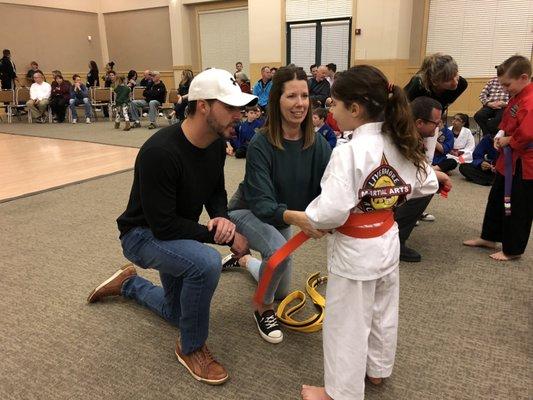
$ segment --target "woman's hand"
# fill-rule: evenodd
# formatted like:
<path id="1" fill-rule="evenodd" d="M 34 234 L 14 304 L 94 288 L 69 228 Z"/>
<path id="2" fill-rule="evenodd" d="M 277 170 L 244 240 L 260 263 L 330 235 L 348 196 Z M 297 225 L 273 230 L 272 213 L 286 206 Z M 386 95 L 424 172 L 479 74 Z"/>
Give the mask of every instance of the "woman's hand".
<path id="1" fill-rule="evenodd" d="M 318 230 L 313 227 L 310 222 L 305 212 L 288 210 L 284 212 L 283 219 L 288 224 L 297 226 L 308 236 L 315 239 L 321 238 L 325 233 Z"/>

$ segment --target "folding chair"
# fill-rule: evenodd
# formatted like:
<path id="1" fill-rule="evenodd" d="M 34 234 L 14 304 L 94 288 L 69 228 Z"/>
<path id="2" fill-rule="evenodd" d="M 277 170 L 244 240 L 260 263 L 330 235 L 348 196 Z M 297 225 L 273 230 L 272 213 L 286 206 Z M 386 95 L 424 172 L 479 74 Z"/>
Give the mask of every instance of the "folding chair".
<path id="1" fill-rule="evenodd" d="M 95 107 L 108 106 L 109 108 L 109 120 L 112 121 L 113 117 L 114 93 L 112 88 L 108 87 L 95 87 L 90 91 L 92 91 L 91 96 L 91 104 L 93 108 L 93 114 L 96 120 L 97 117 Z"/>
<path id="2" fill-rule="evenodd" d="M 13 106 L 16 110 L 21 109 L 27 108 L 26 104 L 29 99 L 30 101 L 30 91 L 28 87 L 22 86 L 24 87 L 19 87 L 16 89 L 15 96 L 15 103 Z M 28 122 L 31 122 L 31 114 L 28 109 Z M 19 119 L 20 121 L 20 117 L 19 115 Z"/>
<path id="3" fill-rule="evenodd" d="M 1 90 L 0 91 L 0 107 L 3 103 L 6 108 L 7 106 L 7 122 L 10 123 L 12 122 L 12 108 L 15 103 L 15 91 L 12 89 L 3 89 Z"/>

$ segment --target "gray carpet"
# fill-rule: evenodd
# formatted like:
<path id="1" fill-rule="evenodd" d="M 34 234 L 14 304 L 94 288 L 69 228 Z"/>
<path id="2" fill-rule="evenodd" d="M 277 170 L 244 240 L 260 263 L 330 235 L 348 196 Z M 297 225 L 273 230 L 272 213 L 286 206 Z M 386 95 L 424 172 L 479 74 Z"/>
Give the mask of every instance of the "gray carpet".
<path id="1" fill-rule="evenodd" d="M 255 286 L 245 271 L 223 273 L 213 301 L 209 345 L 217 357 L 229 370 L 232 380 L 219 388 L 196 383 L 175 359 L 173 347 L 179 331 L 145 309 L 128 300 L 110 299 L 90 306 L 84 303 L 88 292 L 127 261 L 122 257 L 114 219 L 123 211 L 129 192 L 133 173 L 127 172 L 0 204 L 0 256 L 2 260 L 0 344 L 0 399 L 298 399 L 301 384 L 323 384 L 321 333 L 307 334 L 287 332 L 281 345 L 271 345 L 259 338 L 251 313 L 251 298 Z M 429 207 L 437 222 L 422 223 L 413 233 L 410 244 L 423 253 L 423 263 L 401 265 L 401 292 L 399 341 L 394 373 L 381 388 L 367 387 L 367 399 L 527 399 L 530 382 L 528 343 L 529 338 L 531 243 L 525 257 L 513 263 L 497 263 L 488 258 L 488 251 L 464 248 L 460 241 L 478 235 L 489 188 L 471 185 L 455 174 L 454 188 L 447 200 L 436 198 Z M 90 126 L 80 125 L 61 132 L 50 124 L 41 129 L 14 123 L 9 129 L 46 137 L 85 138 L 94 142 L 138 146 L 152 132 L 144 129 L 126 133 L 114 131 L 109 123 L 98 123 Z M 295 256 L 294 288 L 302 288 L 305 277 L 312 271 L 325 271 L 325 242 L 315 241 L 306 244 Z M 226 166 L 227 186 L 230 195 L 242 178 L 244 161 L 229 159 Z M 141 271 L 142 275 L 157 279 L 153 271 Z"/>

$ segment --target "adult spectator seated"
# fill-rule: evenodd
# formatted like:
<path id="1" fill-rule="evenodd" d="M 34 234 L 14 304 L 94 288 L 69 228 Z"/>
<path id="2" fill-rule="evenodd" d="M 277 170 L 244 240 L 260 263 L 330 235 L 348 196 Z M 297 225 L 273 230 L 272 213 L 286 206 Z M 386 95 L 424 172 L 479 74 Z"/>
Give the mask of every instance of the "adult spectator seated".
<path id="1" fill-rule="evenodd" d="M 54 82 L 57 76 L 61 75 L 61 76 L 63 75 L 61 71 L 59 70 L 54 70 L 50 73 L 52 73 L 52 83 Z"/>
<path id="2" fill-rule="evenodd" d="M 262 111 L 265 111 L 268 104 L 270 91 L 272 86 L 271 73 L 269 66 L 263 66 L 261 69 L 261 79 L 254 85 L 253 90 L 253 95 L 258 96 L 258 104 Z"/>
<path id="3" fill-rule="evenodd" d="M 30 68 L 26 74 L 27 84 L 30 85 L 34 83 L 35 83 L 34 76 L 34 74 L 37 72 L 41 72 L 39 73 L 43 74 L 43 81 L 44 79 L 44 75 L 40 69 L 38 64 L 36 61 L 32 61 L 30 64 Z"/>
<path id="4" fill-rule="evenodd" d="M 453 148 L 454 144 L 454 135 L 451 129 L 444 125 L 441 119 L 439 127 L 440 131 L 435 146 L 435 150 L 432 164 L 434 169 L 439 171 L 446 172 L 454 169 L 457 165 L 456 161 L 447 158 L 447 156 Z"/>
<path id="5" fill-rule="evenodd" d="M 69 81 L 63 79 L 62 75 L 58 73 L 55 78 L 51 85 L 51 90 L 50 105 L 53 113 L 58 123 L 64 123 L 66 110 L 70 100 L 70 93 L 71 85 Z"/>
<path id="6" fill-rule="evenodd" d="M 264 122 L 261 116 L 261 111 L 258 106 L 246 107 L 246 119 L 240 122 L 236 129 L 235 136 L 228 141 L 226 149 L 226 153 L 231 156 L 235 156 L 237 158 L 246 158 L 247 150 L 249 144 L 259 128 L 263 126 Z"/>
<path id="7" fill-rule="evenodd" d="M 269 70 L 271 71 L 271 78 L 273 78 L 273 77 L 277 71 L 279 69 L 275 67 L 273 67 Z"/>
<path id="8" fill-rule="evenodd" d="M 318 69 L 318 66 L 316 64 L 312 64 L 309 69 L 310 69 L 311 76 L 312 78 L 316 78 Z"/>
<path id="9" fill-rule="evenodd" d="M 3 49 L 3 56 L 0 60 L 0 85 L 2 89 L 15 89 L 15 81 L 19 81 L 18 80 L 16 72 L 16 67 L 14 63 L 11 58 L 11 53 L 9 49 Z"/>
<path id="10" fill-rule="evenodd" d="M 245 73 L 241 71 L 242 72 L 238 72 L 235 74 L 235 78 L 240 87 L 242 92 L 245 93 L 251 93 L 251 91 L 250 82 L 248 77 Z"/>
<path id="11" fill-rule="evenodd" d="M 113 69 L 109 69 L 111 65 L 114 65 L 114 62 L 111 62 L 106 65 L 106 74 L 104 78 L 104 87 L 109 88 L 113 90 L 117 87 L 116 73 Z M 102 108 L 103 114 L 105 118 L 109 117 L 109 106 L 105 104 Z"/>
<path id="12" fill-rule="evenodd" d="M 332 149 L 336 146 L 337 141 L 337 137 L 335 133 L 331 127 L 326 123 L 328 112 L 325 108 L 317 108 L 312 111 L 313 125 L 316 133 L 322 135 L 326 140 Z"/>
<path id="13" fill-rule="evenodd" d="M 500 123 L 506 106 L 509 100 L 509 94 L 500 83 L 499 78 L 502 74 L 502 68 L 497 67 L 497 76 L 490 80 L 481 91 L 479 98 L 482 104 L 482 108 L 475 113 L 474 119 L 481 129 L 484 135 L 489 135 L 494 136 L 498 131 L 498 127 Z"/>
<path id="14" fill-rule="evenodd" d="M 183 121 L 185 118 L 185 111 L 187 107 L 188 103 L 188 96 L 190 85 L 193 79 L 193 72 L 190 70 L 183 70 L 181 76 L 181 80 L 178 86 L 178 102 L 174 104 L 174 114 L 169 116 L 171 120 L 174 116 L 174 123 L 178 121 Z"/>
<path id="15" fill-rule="evenodd" d="M 326 78 L 327 76 L 327 70 L 328 72 L 326 65 L 318 67 L 316 78 L 311 78 L 308 82 L 309 89 L 309 93 L 311 101 L 318 100 L 323 108 L 326 106 L 326 101 L 330 96 L 330 85 Z"/>
<path id="16" fill-rule="evenodd" d="M 91 60 L 89 63 L 89 71 L 87 75 L 87 87 L 99 87 L 100 83 L 99 78 L 99 70 L 97 65 L 95 61 Z"/>
<path id="17" fill-rule="evenodd" d="M 134 127 L 141 127 L 138 108 L 149 108 L 149 119 L 150 123 L 147 129 L 152 129 L 156 128 L 156 118 L 158 114 L 158 108 L 165 102 L 166 92 L 166 88 L 163 82 L 161 81 L 159 72 L 153 70 L 153 80 L 151 81 L 143 92 L 144 100 L 132 100 L 131 107 L 132 118 L 134 121 Z"/>
<path id="18" fill-rule="evenodd" d="M 327 70 L 327 74 L 326 78 L 330 85 L 330 88 L 333 84 L 335 75 L 337 71 L 337 67 L 336 64 L 332 63 L 328 63 L 326 66 Z"/>
<path id="19" fill-rule="evenodd" d="M 143 73 L 143 77 L 140 82 L 139 85 L 139 86 L 143 87 L 147 87 L 148 85 L 152 80 L 152 71 L 148 70 L 145 70 Z"/>
<path id="20" fill-rule="evenodd" d="M 447 114 L 448 106 L 454 102 L 466 89 L 468 85 L 467 81 L 459 75 L 457 63 L 451 56 L 438 53 L 427 56 L 424 60 L 419 71 L 414 75 L 404 89 L 409 100 L 413 101 L 416 97 L 425 96 L 435 99 L 441 103 L 443 117 Z"/>
<path id="21" fill-rule="evenodd" d="M 493 183 L 495 175 L 494 166 L 498 153 L 494 147 L 492 135 L 485 135 L 474 149 L 473 156 L 473 161 L 470 163 L 464 163 L 459 166 L 459 172 L 468 180 L 473 182 L 473 183 L 485 186 L 489 186 Z"/>
<path id="22" fill-rule="evenodd" d="M 432 140 L 441 121 L 442 111 L 442 105 L 436 100 L 426 96 L 421 96 L 411 102 L 411 107 L 415 123 L 415 127 L 420 137 L 421 145 L 423 145 L 426 155 L 427 162 L 431 163 L 434 153 L 436 140 Z M 395 219 L 398 225 L 400 244 L 400 260 L 407 262 L 421 262 L 421 256 L 417 251 L 407 246 L 406 243 L 412 231 L 428 206 L 433 196 L 432 195 L 419 198 L 411 199 L 400 206 L 395 210 Z M 441 184 L 451 187 L 451 180 L 446 174 L 436 170 L 437 178 Z"/>
<path id="23" fill-rule="evenodd" d="M 452 169 L 456 167 L 458 163 L 470 163 L 473 159 L 472 155 L 475 147 L 475 141 L 472 133 L 469 128 L 469 118 L 467 114 L 459 113 L 452 118 L 452 130 L 454 137 L 454 144 L 453 148 L 447 156 L 448 159 L 456 161 Z"/>
<path id="24" fill-rule="evenodd" d="M 77 73 L 73 77 L 73 83 L 71 87 L 70 93 L 70 97 L 69 106 L 71 111 L 72 117 L 72 123 L 76 124 L 78 119 L 76 107 L 80 105 L 84 105 L 86 122 L 87 124 L 91 124 L 91 105 L 89 97 L 89 93 L 88 89 L 82 82 L 81 78 Z"/>
<path id="25" fill-rule="evenodd" d="M 138 76 L 136 71 L 134 70 L 130 70 L 128 73 L 126 83 L 127 81 L 127 85 L 130 89 L 130 91 L 133 91 L 133 89 L 136 85 L 137 87 Z"/>
<path id="26" fill-rule="evenodd" d="M 51 85 L 44 81 L 44 77 L 42 73 L 38 71 L 34 73 L 33 78 L 34 82 L 30 88 L 30 100 L 27 101 L 26 105 L 28 109 L 31 113 L 32 118 L 38 122 L 43 123 L 47 120 L 44 116 L 47 110 L 51 93 Z"/>

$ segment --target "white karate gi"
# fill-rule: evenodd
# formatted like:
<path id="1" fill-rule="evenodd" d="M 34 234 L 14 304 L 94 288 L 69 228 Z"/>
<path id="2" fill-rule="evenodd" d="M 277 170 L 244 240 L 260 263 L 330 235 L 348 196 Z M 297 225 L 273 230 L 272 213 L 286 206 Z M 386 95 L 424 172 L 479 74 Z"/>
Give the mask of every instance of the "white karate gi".
<path id="1" fill-rule="evenodd" d="M 463 151 L 462 157 L 465 163 L 471 163 L 473 160 L 473 152 L 475 148 L 475 140 L 473 135 L 470 129 L 463 127 L 460 132 L 458 136 L 454 138 L 454 149 L 457 150 Z M 453 159 L 460 163 L 459 157 L 448 154 L 445 156 L 450 159 Z"/>
<path id="2" fill-rule="evenodd" d="M 397 223 L 380 237 L 362 239 L 350 237 L 337 232 L 328 236 L 328 265 L 329 275 L 326 296 L 326 313 L 323 338 L 324 352 L 325 386 L 327 393 L 336 400 L 355 400 L 364 398 L 364 374 L 374 377 L 387 377 L 391 374 L 395 355 L 398 319 L 399 277 L 398 267 L 400 247 Z M 321 182 L 322 192 L 306 209 L 306 213 L 314 227 L 318 229 L 332 229 L 343 225 L 351 213 L 357 213 L 391 209 L 410 198 L 431 195 L 437 191 L 438 183 L 435 173 L 429 164 L 424 164 L 425 174 L 417 175 L 416 167 L 401 155 L 389 137 L 381 133 L 382 123 L 368 123 L 355 130 L 352 140 L 347 144 L 335 148 Z M 392 186 L 398 196 L 378 197 L 379 189 Z"/>

